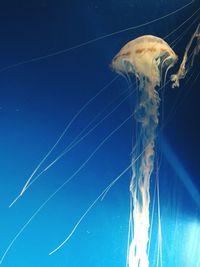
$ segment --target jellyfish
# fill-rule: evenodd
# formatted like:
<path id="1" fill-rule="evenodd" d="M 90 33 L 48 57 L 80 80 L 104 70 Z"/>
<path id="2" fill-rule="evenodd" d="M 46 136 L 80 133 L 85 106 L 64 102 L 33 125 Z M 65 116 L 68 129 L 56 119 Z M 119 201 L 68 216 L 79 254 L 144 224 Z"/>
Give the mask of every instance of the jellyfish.
<path id="1" fill-rule="evenodd" d="M 139 90 L 140 98 L 134 112 L 135 118 L 138 123 L 140 131 L 137 147 L 142 155 L 136 163 L 135 159 L 138 156 L 136 151 L 134 154 L 132 161 L 132 175 L 130 187 L 132 206 L 131 215 L 133 223 L 133 235 L 130 240 L 128 256 L 128 267 L 148 267 L 149 263 L 147 250 L 149 241 L 149 234 L 148 234 L 150 225 L 149 218 L 150 194 L 150 179 L 154 165 L 156 130 L 158 123 L 159 112 L 158 112 L 160 100 L 159 95 L 156 89 L 161 83 L 161 76 L 164 69 L 166 77 L 167 72 L 177 61 L 178 57 L 168 44 L 160 38 L 150 35 L 144 35 L 129 42 L 122 48 L 112 61 L 112 67 L 117 73 L 130 76 L 134 75 L 139 82 Z"/>

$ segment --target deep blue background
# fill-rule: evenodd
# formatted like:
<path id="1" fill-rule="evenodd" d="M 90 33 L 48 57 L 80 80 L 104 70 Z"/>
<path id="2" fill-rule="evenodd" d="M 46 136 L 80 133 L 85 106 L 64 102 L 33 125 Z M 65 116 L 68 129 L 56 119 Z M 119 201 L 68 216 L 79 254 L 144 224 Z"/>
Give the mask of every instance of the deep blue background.
<path id="1" fill-rule="evenodd" d="M 26 1 L 8 1 L 0 4 L 0 167 L 0 177 L 1 181 L 0 194 L 0 255 L 2 255 L 9 243 L 34 212 L 84 161 L 101 141 L 127 117 L 134 108 L 134 96 L 129 97 L 125 103 L 80 144 L 40 178 L 10 210 L 8 206 L 21 189 L 35 167 L 55 141 L 73 116 L 82 106 L 104 86 L 116 76 L 108 67 L 113 57 L 126 42 L 143 34 L 152 34 L 162 38 L 173 30 L 199 8 L 199 0 L 178 13 L 160 21 L 138 29 L 115 35 L 59 55 L 1 71 L 1 69 L 13 64 L 53 53 L 113 32 L 146 22 L 164 15 L 188 3 L 184 0 L 129 1 L 99 0 L 49 1 L 42 0 Z M 64 240 L 76 222 L 92 202 L 100 193 L 131 161 L 131 149 L 134 142 L 134 120 L 130 120 L 107 141 L 80 173 L 45 206 L 15 242 L 1 266 L 8 267 L 65 267 L 86 266 L 90 267 L 107 266 L 125 266 L 129 210 L 129 184 L 132 172 L 127 173 L 112 189 L 104 200 L 98 203 L 85 219 L 68 243 L 59 251 L 49 258 L 48 253 Z M 160 175 L 161 215 L 163 230 L 163 267 L 172 266 L 197 267 L 200 260 L 198 256 L 200 235 L 199 206 L 192 187 L 188 191 L 188 180 L 192 182 L 196 190 L 200 189 L 199 167 L 200 135 L 200 78 L 195 79 L 199 71 L 199 57 L 196 57 L 192 78 L 181 82 L 181 88 L 172 91 L 169 85 L 166 89 L 163 103 L 165 128 L 162 133 L 161 143 L 171 147 L 171 155 L 160 145 L 160 150 L 163 154 Z M 61 152 L 96 114 L 128 87 L 126 80 L 121 77 L 96 99 L 77 119 L 48 162 Z M 175 52 L 182 57 L 186 45 L 197 25 L 197 21 L 174 48 Z M 167 39 L 169 43 L 174 40 L 192 23 L 193 19 Z M 153 248 L 151 254 L 152 267 L 156 253 Z M 120 102 L 119 98 L 104 114 Z M 154 248 L 156 237 L 156 225 L 153 236 Z"/>

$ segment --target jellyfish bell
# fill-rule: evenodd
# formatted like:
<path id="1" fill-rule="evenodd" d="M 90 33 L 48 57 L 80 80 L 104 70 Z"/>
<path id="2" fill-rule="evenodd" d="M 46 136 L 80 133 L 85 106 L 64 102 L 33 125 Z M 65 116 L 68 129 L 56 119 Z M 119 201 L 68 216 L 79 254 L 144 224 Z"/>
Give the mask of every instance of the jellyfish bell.
<path id="1" fill-rule="evenodd" d="M 147 80 L 155 87 L 160 85 L 161 77 L 162 70 L 167 68 L 167 70 L 173 66 L 177 61 L 178 57 L 175 53 L 165 41 L 158 37 L 150 35 L 144 35 L 133 40 L 129 42 L 121 49 L 117 55 L 113 58 L 111 66 L 117 73 L 121 74 L 130 75 L 134 74 L 139 80 L 141 84 L 145 78 Z"/>

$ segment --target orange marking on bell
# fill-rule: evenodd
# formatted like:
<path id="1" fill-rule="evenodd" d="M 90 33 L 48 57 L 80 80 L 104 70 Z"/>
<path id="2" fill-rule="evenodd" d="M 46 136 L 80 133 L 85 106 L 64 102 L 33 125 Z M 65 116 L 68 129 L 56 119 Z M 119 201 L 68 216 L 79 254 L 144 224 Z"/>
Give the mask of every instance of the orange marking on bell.
<path id="1" fill-rule="evenodd" d="M 136 52 L 136 54 L 138 54 L 142 53 L 145 49 L 138 49 L 134 52 Z"/>
<path id="2" fill-rule="evenodd" d="M 156 52 L 156 48 L 154 47 L 150 47 L 152 48 L 148 48 L 147 51 L 152 52 Z"/>

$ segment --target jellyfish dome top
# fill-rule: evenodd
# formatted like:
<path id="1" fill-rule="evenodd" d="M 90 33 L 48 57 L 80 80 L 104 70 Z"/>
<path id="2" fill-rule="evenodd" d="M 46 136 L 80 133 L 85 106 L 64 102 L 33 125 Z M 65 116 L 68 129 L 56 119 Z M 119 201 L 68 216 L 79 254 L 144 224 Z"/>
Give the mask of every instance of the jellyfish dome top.
<path id="1" fill-rule="evenodd" d="M 140 80 L 141 84 L 145 78 L 147 80 L 155 86 L 160 86 L 160 81 L 161 73 L 164 68 L 169 68 L 173 66 L 176 62 L 178 58 L 177 56 L 167 43 L 162 39 L 158 37 L 150 35 L 144 35 L 133 40 L 127 43 L 119 52 L 114 58 L 112 62 L 112 67 L 116 72 L 128 75 L 133 74 Z"/>
<path id="2" fill-rule="evenodd" d="M 150 222 L 149 218 L 150 194 L 150 180 L 154 165 L 154 151 L 156 135 L 156 130 L 158 123 L 158 111 L 160 100 L 158 93 L 156 90 L 156 86 L 160 86 L 162 73 L 165 68 L 165 80 L 166 78 L 167 72 L 176 62 L 178 57 L 166 42 L 160 38 L 150 35 L 146 35 L 135 39 L 127 43 L 112 60 L 112 67 L 117 73 L 130 76 L 135 75 L 139 82 L 140 97 L 134 112 L 135 118 L 139 125 L 139 129 L 140 133 L 138 134 L 139 140 L 136 140 L 136 148 L 133 153 L 132 166 L 132 177 L 130 185 L 131 198 L 130 219 L 130 229 L 132 229 L 129 234 L 129 246 L 128 251 L 129 259 L 128 267 L 149 267 L 149 262 L 148 253 L 150 245 L 149 234 Z M 157 233 L 160 233 L 159 228 Z"/>

